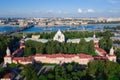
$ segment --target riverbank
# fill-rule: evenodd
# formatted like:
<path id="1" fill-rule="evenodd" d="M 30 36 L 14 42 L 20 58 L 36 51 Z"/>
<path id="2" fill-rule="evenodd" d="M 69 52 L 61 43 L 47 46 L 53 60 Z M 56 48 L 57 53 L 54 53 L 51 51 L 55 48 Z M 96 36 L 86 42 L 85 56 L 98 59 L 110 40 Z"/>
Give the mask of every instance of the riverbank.
<path id="1" fill-rule="evenodd" d="M 81 26 L 94 25 L 107 25 L 114 24 L 118 25 L 119 24 L 120 26 L 120 23 L 91 23 L 93 24 L 89 23 L 91 24 L 87 23 L 89 24 L 85 24 L 75 25 L 45 25 L 39 26 L 41 25 L 34 25 L 37 27 L 57 27 L 66 26 L 70 26 L 74 27 Z M 20 25 L 16 25 L 6 24 L 0 24 L 0 28 L 2 26 L 7 26 L 18 27 L 22 27 Z"/>
<path id="2" fill-rule="evenodd" d="M 62 31 L 93 31 L 98 30 L 103 31 L 104 27 L 113 27 L 120 26 L 120 24 L 86 24 L 88 25 L 83 25 L 77 26 L 73 27 L 75 26 L 49 26 L 51 27 L 47 26 L 41 27 L 35 25 L 34 27 L 27 29 L 21 32 L 55 32 L 59 30 L 60 29 Z M 8 26 L 7 28 L 5 24 L 4 26 L 0 26 L 0 32 L 5 32 L 11 30 L 13 30 L 19 28 L 18 24 L 17 26 L 13 25 L 15 26 L 8 25 L 10 26 L 6 25 Z"/>
<path id="3" fill-rule="evenodd" d="M 114 23 L 92 23 L 94 24 L 86 24 L 74 25 L 43 25 L 45 26 L 36 25 L 34 26 L 41 27 L 56 27 L 67 26 L 76 27 L 81 26 L 94 25 L 109 25 Z M 120 25 L 120 23 L 115 23 L 114 24 L 118 25 L 116 24 Z"/>
<path id="4" fill-rule="evenodd" d="M 20 27 L 19 25 L 15 25 L 5 24 L 0 24 L 0 28 L 2 26 L 8 26 L 17 27 L 15 26 Z"/>

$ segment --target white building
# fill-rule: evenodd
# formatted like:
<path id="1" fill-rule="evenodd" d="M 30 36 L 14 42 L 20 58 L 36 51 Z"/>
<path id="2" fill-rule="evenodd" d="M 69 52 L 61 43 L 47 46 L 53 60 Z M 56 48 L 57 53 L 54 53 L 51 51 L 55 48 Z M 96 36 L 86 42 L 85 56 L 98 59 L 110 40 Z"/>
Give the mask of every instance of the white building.
<path id="1" fill-rule="evenodd" d="M 69 39 L 68 38 L 67 43 L 79 43 L 80 41 L 80 39 Z"/>
<path id="2" fill-rule="evenodd" d="M 55 41 L 61 42 L 65 42 L 65 37 L 63 33 L 59 30 L 58 30 L 53 39 Z"/>
<path id="3" fill-rule="evenodd" d="M 12 59 L 10 50 L 7 46 L 6 55 L 4 58 L 4 64 L 11 63 L 12 63 Z"/>
<path id="4" fill-rule="evenodd" d="M 115 57 L 113 46 L 110 50 L 109 54 L 107 56 L 108 60 L 111 61 L 116 62 L 116 55 Z"/>
<path id="5" fill-rule="evenodd" d="M 88 42 L 92 40 L 95 42 L 93 43 L 98 43 L 100 39 L 101 38 L 96 38 L 96 35 L 94 33 L 93 37 L 83 38 L 83 40 L 84 38 L 86 42 Z M 68 38 L 67 43 L 79 43 L 80 42 L 82 38 L 80 39 L 69 39 Z"/>

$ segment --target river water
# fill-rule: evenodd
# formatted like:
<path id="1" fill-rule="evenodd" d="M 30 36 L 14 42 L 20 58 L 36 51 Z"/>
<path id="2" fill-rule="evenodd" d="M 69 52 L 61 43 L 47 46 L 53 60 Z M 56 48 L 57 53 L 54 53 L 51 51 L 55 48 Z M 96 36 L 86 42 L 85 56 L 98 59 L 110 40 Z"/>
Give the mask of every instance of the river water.
<path id="1" fill-rule="evenodd" d="M 35 26 L 31 28 L 25 30 L 22 32 L 54 32 L 60 29 L 62 31 L 70 31 L 83 30 L 104 30 L 102 29 L 106 26 L 113 27 L 120 26 L 120 24 L 90 24 L 88 25 L 83 25 L 74 27 L 72 26 L 49 26 L 41 27 Z M 0 32 L 5 32 L 11 30 L 13 30 L 19 28 L 19 26 L 0 26 Z"/>

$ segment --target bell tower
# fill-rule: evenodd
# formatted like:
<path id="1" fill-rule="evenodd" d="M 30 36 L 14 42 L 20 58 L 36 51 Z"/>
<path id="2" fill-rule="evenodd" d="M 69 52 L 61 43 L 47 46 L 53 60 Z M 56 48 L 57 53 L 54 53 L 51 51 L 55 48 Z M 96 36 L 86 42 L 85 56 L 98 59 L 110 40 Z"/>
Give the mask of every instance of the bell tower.
<path id="1" fill-rule="evenodd" d="M 4 62 L 5 64 L 10 63 L 12 63 L 12 59 L 10 50 L 7 46 L 6 52 L 6 56 L 4 58 Z"/>
<path id="2" fill-rule="evenodd" d="M 107 56 L 110 62 L 111 61 L 116 62 L 116 54 L 115 56 L 113 46 L 110 50 L 109 54 Z"/>
<path id="3" fill-rule="evenodd" d="M 110 50 L 109 55 L 114 55 L 114 51 L 113 46 Z"/>
<path id="4" fill-rule="evenodd" d="M 97 47 L 98 48 L 99 47 L 99 43 L 97 42 L 99 42 L 97 38 L 96 37 L 95 32 L 93 36 L 94 45 L 95 49 Z"/>

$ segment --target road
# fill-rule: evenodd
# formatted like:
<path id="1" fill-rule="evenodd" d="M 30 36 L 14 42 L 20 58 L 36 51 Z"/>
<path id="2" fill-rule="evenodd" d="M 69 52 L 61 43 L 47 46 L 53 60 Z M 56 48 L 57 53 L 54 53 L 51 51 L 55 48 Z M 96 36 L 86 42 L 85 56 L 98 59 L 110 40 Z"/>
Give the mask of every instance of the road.
<path id="1" fill-rule="evenodd" d="M 37 74 L 38 75 L 42 74 L 40 73 L 45 73 L 47 71 L 51 69 L 54 69 L 55 66 L 42 66 Z"/>

